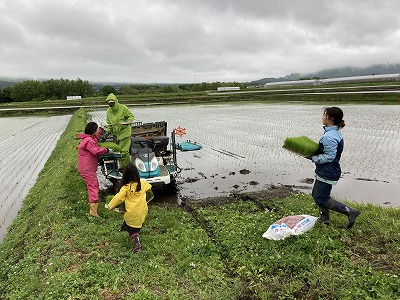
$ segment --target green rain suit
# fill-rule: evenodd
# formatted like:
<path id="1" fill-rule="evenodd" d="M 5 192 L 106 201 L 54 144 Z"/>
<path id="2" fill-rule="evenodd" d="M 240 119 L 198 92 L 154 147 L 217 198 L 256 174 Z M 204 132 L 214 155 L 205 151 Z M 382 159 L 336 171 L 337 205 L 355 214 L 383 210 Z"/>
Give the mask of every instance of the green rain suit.
<path id="1" fill-rule="evenodd" d="M 107 96 L 106 100 L 107 104 L 111 99 L 116 103 L 113 107 L 108 107 L 106 113 L 107 113 L 106 120 L 108 125 L 105 130 L 109 133 L 117 136 L 117 142 L 121 149 L 122 158 L 118 161 L 121 169 L 130 163 L 130 157 L 129 153 L 131 144 L 131 124 L 134 119 L 134 116 L 127 106 L 119 103 L 117 97 L 112 93 Z M 122 123 L 128 123 L 126 124 L 120 124 Z"/>

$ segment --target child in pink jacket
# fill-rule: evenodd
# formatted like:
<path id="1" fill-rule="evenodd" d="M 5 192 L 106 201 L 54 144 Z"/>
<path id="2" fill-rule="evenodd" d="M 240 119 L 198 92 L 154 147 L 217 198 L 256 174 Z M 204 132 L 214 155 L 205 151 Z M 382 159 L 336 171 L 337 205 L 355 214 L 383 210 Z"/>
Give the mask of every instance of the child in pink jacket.
<path id="1" fill-rule="evenodd" d="M 95 122 L 90 122 L 86 125 L 84 134 L 78 134 L 78 138 L 82 139 L 78 147 L 78 172 L 86 182 L 90 207 L 90 215 L 95 217 L 99 217 L 97 212 L 99 199 L 98 197 L 99 189 L 99 184 L 96 172 L 97 172 L 98 162 L 98 157 L 103 154 L 107 153 L 109 150 L 106 148 L 102 148 L 98 146 L 98 139 L 101 134 L 100 130 L 98 126 Z"/>

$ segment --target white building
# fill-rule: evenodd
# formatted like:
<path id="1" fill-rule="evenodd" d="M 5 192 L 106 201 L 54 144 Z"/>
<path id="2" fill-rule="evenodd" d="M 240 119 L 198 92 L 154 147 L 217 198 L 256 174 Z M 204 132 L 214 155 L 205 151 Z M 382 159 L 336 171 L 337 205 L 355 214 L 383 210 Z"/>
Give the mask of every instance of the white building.
<path id="1" fill-rule="evenodd" d="M 80 100 L 81 98 L 81 96 L 67 96 L 67 100 Z"/>
<path id="2" fill-rule="evenodd" d="M 279 86 L 302 85 L 312 85 L 331 84 L 340 83 L 363 82 L 387 81 L 400 81 L 400 74 L 383 74 L 379 75 L 358 76 L 348 77 L 337 78 L 319 79 L 299 80 L 293 81 L 271 82 L 264 85 L 265 87 L 274 86 Z"/>
<path id="3" fill-rule="evenodd" d="M 217 87 L 217 91 L 227 91 L 236 90 L 240 90 L 240 87 Z"/>

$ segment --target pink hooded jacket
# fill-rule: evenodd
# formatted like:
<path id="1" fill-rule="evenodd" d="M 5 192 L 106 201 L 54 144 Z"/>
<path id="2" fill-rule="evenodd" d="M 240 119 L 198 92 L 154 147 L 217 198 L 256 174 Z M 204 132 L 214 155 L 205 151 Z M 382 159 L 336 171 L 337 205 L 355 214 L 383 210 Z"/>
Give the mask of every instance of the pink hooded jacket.
<path id="1" fill-rule="evenodd" d="M 102 148 L 98 146 L 98 142 L 97 138 L 93 136 L 88 134 L 82 133 L 83 134 L 78 134 L 78 138 L 82 139 L 78 147 L 78 170 L 80 174 L 87 173 L 96 173 L 97 169 L 98 161 L 98 157 L 103 154 L 107 153 L 107 148 Z"/>

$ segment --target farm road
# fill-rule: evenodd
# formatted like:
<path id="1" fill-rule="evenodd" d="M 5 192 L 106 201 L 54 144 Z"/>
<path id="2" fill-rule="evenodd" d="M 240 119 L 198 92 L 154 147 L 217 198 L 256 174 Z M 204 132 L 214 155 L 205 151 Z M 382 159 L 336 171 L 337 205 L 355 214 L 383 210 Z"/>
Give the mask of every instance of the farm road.
<path id="1" fill-rule="evenodd" d="M 0 164 L 0 177 L 2 196 L 0 200 L 0 243 L 7 232 L 7 228 L 16 216 L 20 208 L 25 197 L 36 181 L 37 177 L 53 150 L 56 144 L 71 118 L 71 114 L 62 116 L 42 117 L 22 117 L 0 118 L 0 147 L 3 151 L 3 155 Z"/>

